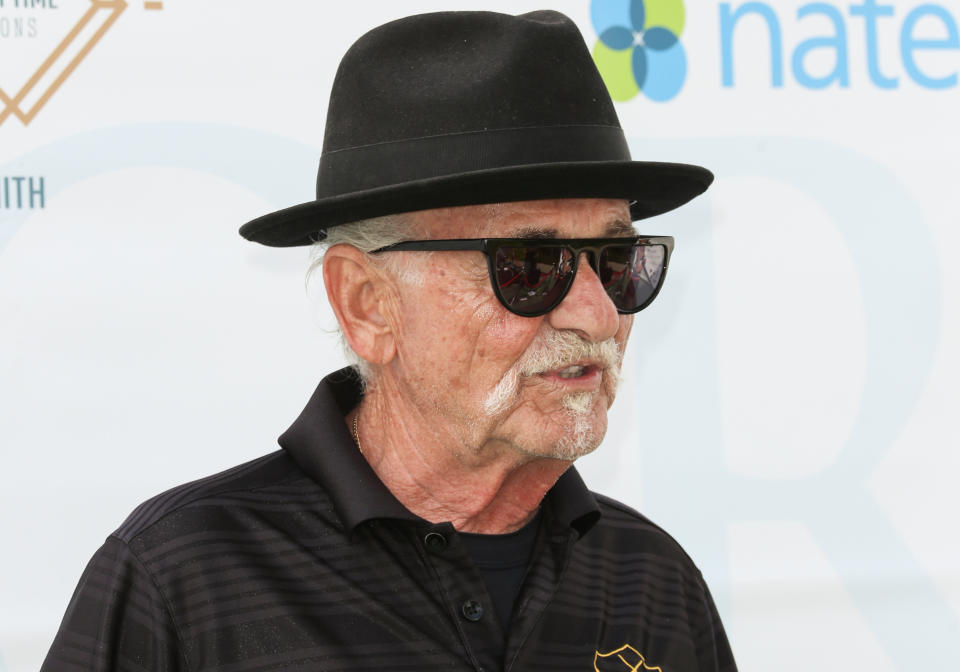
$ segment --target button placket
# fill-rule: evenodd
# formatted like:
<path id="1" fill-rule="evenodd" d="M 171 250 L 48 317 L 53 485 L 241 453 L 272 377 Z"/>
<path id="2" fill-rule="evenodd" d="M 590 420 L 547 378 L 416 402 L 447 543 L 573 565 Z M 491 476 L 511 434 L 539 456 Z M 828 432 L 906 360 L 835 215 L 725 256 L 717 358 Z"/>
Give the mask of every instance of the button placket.
<path id="1" fill-rule="evenodd" d="M 455 531 L 451 525 L 421 528 L 418 541 L 425 552 L 423 557 L 432 569 L 441 589 L 440 593 L 449 610 L 449 614 L 456 619 L 456 628 L 462 638 L 468 657 L 477 669 L 495 670 L 501 668 L 503 648 L 505 644 L 503 632 L 488 603 L 487 590 L 479 571 L 467 554 Z"/>

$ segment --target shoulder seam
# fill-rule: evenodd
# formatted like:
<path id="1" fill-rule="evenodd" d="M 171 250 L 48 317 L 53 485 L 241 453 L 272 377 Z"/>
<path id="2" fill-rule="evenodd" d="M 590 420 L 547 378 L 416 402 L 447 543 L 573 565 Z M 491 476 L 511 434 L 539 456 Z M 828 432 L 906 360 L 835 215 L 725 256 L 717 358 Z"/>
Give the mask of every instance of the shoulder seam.
<path id="1" fill-rule="evenodd" d="M 208 482 L 240 475 L 259 466 L 270 459 L 282 454 L 282 450 L 274 452 L 233 468 L 177 486 L 148 499 L 135 508 L 111 535 L 127 544 L 149 530 L 168 516 L 205 497 L 216 496 L 239 492 L 254 492 L 266 486 L 229 488 L 224 482 L 225 489 L 204 493 L 200 492 Z M 181 495 L 181 501 L 176 501 L 176 495 Z"/>

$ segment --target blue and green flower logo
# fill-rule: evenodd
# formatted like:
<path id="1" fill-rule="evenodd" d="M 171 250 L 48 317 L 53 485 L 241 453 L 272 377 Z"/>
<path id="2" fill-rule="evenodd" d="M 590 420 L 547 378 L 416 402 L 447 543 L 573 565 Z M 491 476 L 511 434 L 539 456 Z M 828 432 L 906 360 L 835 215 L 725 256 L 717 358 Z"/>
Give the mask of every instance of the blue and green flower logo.
<path id="1" fill-rule="evenodd" d="M 613 99 L 617 101 L 628 101 L 641 92 L 649 99 L 660 102 L 668 101 L 677 95 L 684 83 L 687 69 L 685 52 L 679 40 L 685 22 L 685 10 L 682 0 L 591 0 L 591 17 L 594 28 L 599 38 L 591 53 Z"/>

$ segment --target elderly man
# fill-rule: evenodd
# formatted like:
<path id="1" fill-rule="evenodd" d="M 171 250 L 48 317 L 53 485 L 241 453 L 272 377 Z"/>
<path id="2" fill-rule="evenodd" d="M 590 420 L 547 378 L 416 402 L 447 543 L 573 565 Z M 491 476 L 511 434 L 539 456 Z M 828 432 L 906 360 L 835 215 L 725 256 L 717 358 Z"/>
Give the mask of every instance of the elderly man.
<path id="1" fill-rule="evenodd" d="M 518 16 L 453 12 L 411 17 L 374 29 L 348 50 L 333 85 L 316 200 L 256 219 L 240 229 L 245 237 L 274 247 L 321 242 L 323 283 L 354 366 L 326 377 L 298 419 L 280 439 L 281 450 L 227 472 L 166 492 L 142 505 L 106 542 L 85 571 L 46 663 L 47 670 L 358 670 L 644 670 L 718 672 L 736 668 L 707 586 L 696 568 L 673 539 L 634 510 L 588 490 L 570 464 L 601 443 L 624 349 L 636 314 L 654 300 L 664 281 L 673 239 L 638 235 L 631 222 L 677 207 L 706 189 L 713 176 L 695 166 L 631 161 L 610 99 L 573 22 L 552 11 Z"/>

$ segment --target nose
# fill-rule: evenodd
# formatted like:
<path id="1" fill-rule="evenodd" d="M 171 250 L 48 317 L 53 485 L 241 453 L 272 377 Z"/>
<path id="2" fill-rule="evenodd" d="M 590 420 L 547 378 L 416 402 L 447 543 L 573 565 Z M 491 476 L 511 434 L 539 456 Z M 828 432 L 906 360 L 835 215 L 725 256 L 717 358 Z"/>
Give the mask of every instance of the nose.
<path id="1" fill-rule="evenodd" d="M 612 301 L 607 295 L 599 278 L 591 266 L 584 251 L 579 260 L 575 279 L 568 293 L 557 307 L 547 315 L 551 326 L 556 329 L 565 329 L 577 331 L 582 337 L 592 342 L 604 341 L 614 336 L 619 329 L 619 315 Z"/>

